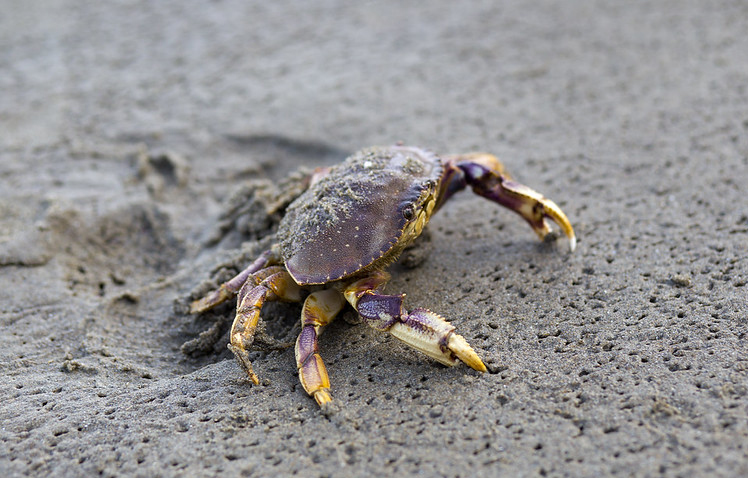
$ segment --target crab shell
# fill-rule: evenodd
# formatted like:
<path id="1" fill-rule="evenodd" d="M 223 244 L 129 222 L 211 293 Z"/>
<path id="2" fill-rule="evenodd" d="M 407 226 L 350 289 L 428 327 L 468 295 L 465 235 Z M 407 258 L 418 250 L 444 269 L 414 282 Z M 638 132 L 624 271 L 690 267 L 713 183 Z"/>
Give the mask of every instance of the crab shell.
<path id="1" fill-rule="evenodd" d="M 301 285 L 322 284 L 346 278 L 361 272 L 383 267 L 395 260 L 402 250 L 418 236 L 433 211 L 444 168 L 441 159 L 432 153 L 418 148 L 395 146 L 386 148 L 369 148 L 354 154 L 315 183 L 289 206 L 278 228 L 279 247 L 287 269 L 295 281 Z"/>

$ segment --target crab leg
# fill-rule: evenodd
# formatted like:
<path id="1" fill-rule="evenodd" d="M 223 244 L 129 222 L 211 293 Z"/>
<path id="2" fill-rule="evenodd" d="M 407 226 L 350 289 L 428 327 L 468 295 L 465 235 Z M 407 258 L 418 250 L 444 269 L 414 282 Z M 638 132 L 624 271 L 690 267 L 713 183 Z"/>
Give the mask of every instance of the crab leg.
<path id="1" fill-rule="evenodd" d="M 253 341 L 263 304 L 267 301 L 279 300 L 290 301 L 301 301 L 301 289 L 283 266 L 272 266 L 258 272 L 249 278 L 238 292 L 236 315 L 231 328 L 229 349 L 234 353 L 237 359 L 254 384 L 258 384 L 259 380 L 252 367 L 248 351 Z"/>
<path id="2" fill-rule="evenodd" d="M 526 220 L 541 239 L 545 239 L 551 231 L 548 220 L 555 222 L 567 237 L 571 252 L 576 248 L 576 238 L 570 222 L 559 206 L 536 191 L 511 179 L 501 163 L 495 156 L 485 153 L 473 153 L 449 157 L 447 161 L 447 170 L 439 205 L 455 192 L 462 189 L 469 184 L 475 193 L 513 210 Z"/>
<path id="3" fill-rule="evenodd" d="M 194 314 L 206 311 L 222 303 L 236 295 L 243 285 L 246 283 L 249 276 L 270 265 L 278 263 L 277 251 L 270 249 L 261 254 L 255 261 L 244 270 L 228 281 L 224 283 L 217 289 L 213 291 L 201 299 L 192 302 L 190 306 L 190 313 Z"/>
<path id="4" fill-rule="evenodd" d="M 337 290 L 329 289 L 310 294 L 304 302 L 301 319 L 302 329 L 297 339 L 295 353 L 300 381 L 306 392 L 315 399 L 318 405 L 322 406 L 331 401 L 329 390 L 330 385 L 328 375 L 318 349 L 318 338 L 323 327 L 330 323 L 340 311 L 345 304 L 343 297 Z"/>
<path id="5" fill-rule="evenodd" d="M 345 288 L 344 294 L 349 303 L 355 308 L 366 323 L 376 329 L 387 332 L 414 348 L 448 366 L 453 366 L 458 363 L 458 359 L 474 369 L 483 372 L 487 371 L 485 365 L 464 338 L 454 332 L 455 328 L 439 315 L 425 308 L 417 308 L 410 312 L 403 309 L 402 304 L 404 295 L 384 295 L 375 291 L 383 283 L 378 280 L 381 276 L 389 277 L 386 273 L 380 272 L 372 276 L 353 282 Z"/>

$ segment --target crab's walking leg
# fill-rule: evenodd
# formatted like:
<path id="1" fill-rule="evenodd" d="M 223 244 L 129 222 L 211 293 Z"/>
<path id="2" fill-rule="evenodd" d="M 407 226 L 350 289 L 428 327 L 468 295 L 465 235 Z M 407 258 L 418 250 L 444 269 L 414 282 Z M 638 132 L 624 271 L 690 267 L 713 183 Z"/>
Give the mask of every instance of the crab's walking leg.
<path id="1" fill-rule="evenodd" d="M 222 303 L 236 295 L 240 289 L 245 283 L 248 277 L 253 274 L 268 266 L 278 262 L 277 253 L 272 249 L 264 252 L 249 266 L 244 270 L 228 281 L 224 283 L 217 289 L 202 298 L 191 303 L 190 308 L 190 313 L 199 313 L 210 309 Z"/>
<path id="2" fill-rule="evenodd" d="M 318 404 L 322 406 L 331 400 L 329 393 L 330 384 L 326 369 L 318 350 L 318 339 L 322 328 L 332 321 L 346 303 L 343 297 L 337 290 L 330 289 L 311 293 L 304 302 L 301 320 L 302 329 L 296 341 L 295 353 L 300 381 L 306 392 L 315 399 Z"/>
<path id="3" fill-rule="evenodd" d="M 439 315 L 424 308 L 417 308 L 410 312 L 403 309 L 402 304 L 404 295 L 384 295 L 376 292 L 377 286 L 373 287 L 379 276 L 386 273 L 376 273 L 373 277 L 368 277 L 352 283 L 345 288 L 344 294 L 346 299 L 357 311 L 367 324 L 378 330 L 386 331 L 412 347 L 446 365 L 453 366 L 460 360 L 476 370 L 485 372 L 487 368 L 472 348 L 463 337 L 455 333 L 455 328 Z"/>
<path id="4" fill-rule="evenodd" d="M 234 353 L 241 365 L 255 384 L 260 382 L 253 370 L 249 357 L 248 350 L 253 341 L 263 304 L 267 301 L 279 300 L 290 301 L 301 301 L 301 289 L 283 266 L 272 266 L 261 270 L 248 278 L 239 291 L 237 301 L 236 315 L 231 328 L 229 349 Z"/>
<path id="5" fill-rule="evenodd" d="M 530 188 L 515 181 L 505 172 L 502 164 L 495 156 L 485 153 L 473 153 L 449 157 L 447 161 L 447 180 L 444 185 L 439 205 L 454 192 L 470 185 L 475 193 L 500 204 L 516 212 L 526 220 L 542 240 L 551 232 L 547 219 L 555 222 L 569 239 L 569 247 L 573 251 L 576 245 L 576 239 L 572 226 L 563 211 L 551 200 Z"/>

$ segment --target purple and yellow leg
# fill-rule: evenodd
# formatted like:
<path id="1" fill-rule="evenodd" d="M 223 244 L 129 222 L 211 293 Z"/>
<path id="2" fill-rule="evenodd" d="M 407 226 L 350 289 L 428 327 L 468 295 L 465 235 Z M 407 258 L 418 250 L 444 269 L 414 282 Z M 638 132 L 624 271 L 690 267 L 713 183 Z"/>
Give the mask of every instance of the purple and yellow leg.
<path id="1" fill-rule="evenodd" d="M 222 303 L 236 295 L 246 282 L 250 275 L 254 274 L 263 269 L 279 262 L 276 252 L 272 249 L 264 252 L 249 266 L 244 270 L 228 281 L 224 283 L 217 289 L 213 291 L 201 299 L 192 302 L 190 306 L 190 313 L 194 314 L 206 311 Z"/>
<path id="2" fill-rule="evenodd" d="M 330 384 L 326 368 L 319 353 L 318 339 L 323 327 L 330 323 L 345 305 L 345 300 L 338 290 L 328 289 L 310 294 L 304 302 L 301 319 L 302 329 L 297 339 L 295 353 L 300 382 L 307 393 L 314 398 L 318 405 L 323 406 L 332 400 L 329 394 Z"/>
<path id="3" fill-rule="evenodd" d="M 493 201 L 516 212 L 528 222 L 542 241 L 551 231 L 548 220 L 555 222 L 568 239 L 571 252 L 576 248 L 576 238 L 570 222 L 558 205 L 534 190 L 511 179 L 501 163 L 495 156 L 485 153 L 472 153 L 448 157 L 446 163 L 446 180 L 443 184 L 438 205 L 440 205 L 455 192 L 470 185 L 475 193 Z"/>
<path id="4" fill-rule="evenodd" d="M 236 315 L 231 328 L 229 348 L 233 353 L 254 384 L 258 384 L 259 380 L 252 367 L 248 351 L 253 341 L 263 304 L 267 301 L 280 300 L 292 302 L 301 300 L 301 288 L 293 279 L 283 266 L 271 266 L 249 276 L 238 293 Z"/>
<path id="5" fill-rule="evenodd" d="M 474 369 L 483 372 L 487 371 L 485 365 L 465 339 L 455 332 L 455 328 L 439 315 L 425 308 L 417 308 L 408 313 L 402 306 L 404 295 L 382 295 L 376 290 L 390 277 L 384 273 L 374 273 L 373 275 L 354 282 L 347 286 L 344 293 L 346 300 L 354 307 L 365 322 L 376 329 L 388 332 L 408 345 L 446 365 L 455 366 L 460 360 Z"/>

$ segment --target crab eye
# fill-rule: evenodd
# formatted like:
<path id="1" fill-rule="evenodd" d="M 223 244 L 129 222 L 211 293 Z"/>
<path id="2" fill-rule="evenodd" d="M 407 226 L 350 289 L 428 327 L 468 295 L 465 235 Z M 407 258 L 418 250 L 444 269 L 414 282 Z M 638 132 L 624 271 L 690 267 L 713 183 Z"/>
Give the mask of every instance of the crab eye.
<path id="1" fill-rule="evenodd" d="M 404 207 L 402 212 L 403 216 L 406 220 L 412 220 L 415 216 L 415 210 L 413 205 L 409 204 Z"/>

